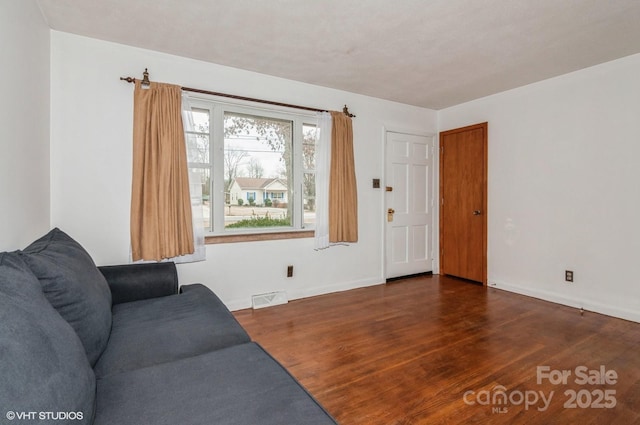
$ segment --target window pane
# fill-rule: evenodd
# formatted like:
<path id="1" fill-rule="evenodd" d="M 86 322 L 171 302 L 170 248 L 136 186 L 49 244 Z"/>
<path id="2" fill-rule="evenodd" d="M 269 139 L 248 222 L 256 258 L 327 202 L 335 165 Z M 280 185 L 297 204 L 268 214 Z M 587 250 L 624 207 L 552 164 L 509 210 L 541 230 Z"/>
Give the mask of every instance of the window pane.
<path id="1" fill-rule="evenodd" d="M 210 123 L 209 110 L 205 109 L 192 108 L 192 113 L 194 128 L 193 130 L 196 132 L 210 134 Z"/>
<path id="2" fill-rule="evenodd" d="M 292 152 L 292 135 L 293 121 L 226 112 L 224 116 L 224 166 L 225 188 L 225 228 L 254 228 L 291 226 L 292 209 L 293 205 L 291 185 L 293 175 L 291 162 Z"/>
<path id="3" fill-rule="evenodd" d="M 193 122 L 191 123 L 193 128 L 185 134 L 187 147 L 187 154 L 188 162 L 193 163 L 200 163 L 204 164 L 209 163 L 210 159 L 209 152 L 209 137 L 210 123 L 209 110 L 193 108 L 191 115 Z"/>
<path id="4" fill-rule="evenodd" d="M 205 164 L 209 163 L 209 136 L 202 134 L 188 133 L 185 134 L 187 147 L 187 161 L 190 163 L 194 163 Z"/>
<path id="5" fill-rule="evenodd" d="M 211 212 L 210 201 L 211 203 L 210 194 L 211 183 L 210 176 L 210 168 L 196 168 L 192 167 L 189 168 L 190 176 L 190 182 L 194 182 L 195 186 L 190 189 L 192 196 L 197 195 L 197 191 L 201 189 L 202 197 L 202 217 L 204 229 L 207 231 L 211 231 Z M 194 202 L 192 198 L 192 205 Z"/>
<path id="6" fill-rule="evenodd" d="M 303 222 L 306 227 L 311 227 L 315 226 L 316 218 L 316 206 L 315 202 L 316 198 L 315 183 L 315 173 L 304 173 L 303 187 L 304 195 L 304 212 L 303 210 L 304 218 Z"/>
<path id="7" fill-rule="evenodd" d="M 319 130 L 315 125 L 307 124 L 303 124 L 303 141 L 302 145 L 303 163 L 303 168 L 305 172 L 303 176 L 303 204 L 304 208 L 303 215 L 303 222 L 305 227 L 313 227 L 315 224 L 315 201 L 316 197 L 315 188 L 315 149 L 316 138 Z"/>
<path id="8" fill-rule="evenodd" d="M 319 130 L 316 126 L 308 124 L 303 124 L 303 144 L 302 148 L 303 158 L 303 167 L 305 171 L 310 171 L 315 170 L 315 147 L 316 135 Z"/>

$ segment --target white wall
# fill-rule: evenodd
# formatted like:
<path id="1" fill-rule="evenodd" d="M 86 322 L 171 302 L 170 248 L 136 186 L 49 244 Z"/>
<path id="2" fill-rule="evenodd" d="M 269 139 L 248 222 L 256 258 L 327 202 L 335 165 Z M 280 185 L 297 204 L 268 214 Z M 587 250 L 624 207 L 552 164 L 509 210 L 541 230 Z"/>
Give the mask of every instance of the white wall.
<path id="1" fill-rule="evenodd" d="M 249 307 L 250 295 L 285 289 L 291 298 L 379 283 L 383 282 L 383 193 L 381 189 L 371 189 L 371 179 L 383 177 L 383 126 L 435 134 L 437 112 L 429 110 L 277 78 L 203 62 L 52 31 L 52 67 L 51 208 L 52 224 L 68 232 L 87 248 L 98 264 L 127 263 L 129 255 L 129 215 L 131 176 L 132 85 L 118 80 L 121 75 L 139 77 L 147 66 L 152 80 L 211 90 L 323 108 L 341 109 L 345 102 L 357 117 L 354 121 L 354 137 L 359 199 L 359 243 L 348 247 L 336 247 L 315 253 L 311 239 L 208 245 L 206 262 L 179 266 L 180 282 L 201 282 L 210 287 L 232 308 Z M 295 265 L 294 278 L 285 278 L 287 264 Z"/>
<path id="2" fill-rule="evenodd" d="M 21 1 L 0 1 L 0 94 L 0 251 L 23 248 L 37 237 L 45 233 L 49 227 L 49 30 L 34 0 Z"/>
<path id="3" fill-rule="evenodd" d="M 640 287 L 638 280 L 640 269 L 640 165 L 640 54 L 439 111 L 439 130 L 445 130 L 485 121 L 489 123 L 489 213 L 488 269 L 490 285 L 505 289 L 640 322 Z M 563 281 L 566 268 L 575 271 L 575 282 L 569 285 Z"/>

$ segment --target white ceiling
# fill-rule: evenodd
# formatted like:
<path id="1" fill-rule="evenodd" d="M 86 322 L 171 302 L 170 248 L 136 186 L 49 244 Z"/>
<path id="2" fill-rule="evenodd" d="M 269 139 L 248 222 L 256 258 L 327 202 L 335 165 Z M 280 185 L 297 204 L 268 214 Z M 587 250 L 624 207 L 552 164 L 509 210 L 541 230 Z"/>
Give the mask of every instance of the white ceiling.
<path id="1" fill-rule="evenodd" d="M 433 109 L 439 109 L 632 54 L 640 52 L 640 0 L 259 0 L 37 0 L 52 29 L 173 54 Z"/>

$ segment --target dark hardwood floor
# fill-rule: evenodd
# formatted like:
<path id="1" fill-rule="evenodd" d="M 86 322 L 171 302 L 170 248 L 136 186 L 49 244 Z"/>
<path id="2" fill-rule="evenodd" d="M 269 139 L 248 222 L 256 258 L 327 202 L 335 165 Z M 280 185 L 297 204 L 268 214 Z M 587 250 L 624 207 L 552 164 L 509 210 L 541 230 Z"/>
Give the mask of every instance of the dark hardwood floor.
<path id="1" fill-rule="evenodd" d="M 640 424 L 640 324 L 575 309 L 441 276 L 428 276 L 398 281 L 394 283 L 293 301 L 286 305 L 257 310 L 240 310 L 234 314 L 251 336 L 284 365 L 325 407 L 342 425 L 445 424 L 481 423 L 498 424 Z M 570 371 L 565 384 L 561 380 L 562 371 Z M 608 372 L 599 377 L 601 366 Z"/>

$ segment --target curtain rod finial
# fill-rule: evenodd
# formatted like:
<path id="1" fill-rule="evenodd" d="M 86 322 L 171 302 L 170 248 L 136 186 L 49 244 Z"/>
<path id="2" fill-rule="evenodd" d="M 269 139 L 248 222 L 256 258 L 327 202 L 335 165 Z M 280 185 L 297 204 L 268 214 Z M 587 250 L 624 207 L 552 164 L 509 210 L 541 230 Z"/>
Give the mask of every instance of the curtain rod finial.
<path id="1" fill-rule="evenodd" d="M 146 67 L 145 70 L 143 73 L 143 78 L 141 82 L 142 85 L 150 86 L 149 74 L 148 70 Z"/>
<path id="2" fill-rule="evenodd" d="M 146 87 L 143 88 L 147 88 L 150 86 L 149 73 L 147 68 L 146 67 L 143 73 L 143 78 L 141 81 L 141 85 Z M 120 80 L 125 81 L 129 83 L 135 83 L 136 79 L 132 77 L 120 77 Z"/>
<path id="3" fill-rule="evenodd" d="M 357 116 L 355 115 L 350 113 L 346 104 L 345 104 L 343 109 L 343 113 L 347 116 L 351 118 L 355 118 Z"/>

